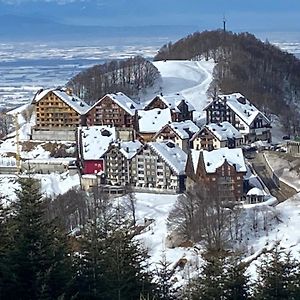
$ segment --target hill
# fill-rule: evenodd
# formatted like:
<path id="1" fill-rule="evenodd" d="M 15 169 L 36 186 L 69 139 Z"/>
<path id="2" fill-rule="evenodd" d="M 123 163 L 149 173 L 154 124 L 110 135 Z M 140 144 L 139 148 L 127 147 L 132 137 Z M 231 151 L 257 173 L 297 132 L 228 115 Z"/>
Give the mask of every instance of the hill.
<path id="1" fill-rule="evenodd" d="M 114 93 L 118 91 L 122 92 L 131 97 L 136 98 L 140 92 L 155 85 L 155 83 L 160 81 L 161 77 L 156 67 L 150 62 L 140 56 L 136 56 L 125 60 L 115 60 L 100 65 L 96 65 L 81 72 L 71 79 L 67 84 L 67 86 L 73 88 L 74 93 L 86 101 L 92 103 L 99 99 L 108 93 Z"/>
<path id="2" fill-rule="evenodd" d="M 261 109 L 267 113 L 272 113 L 278 115 L 285 126 L 285 130 L 293 134 L 299 134 L 300 128 L 299 124 L 300 106 L 300 61 L 293 55 L 282 51 L 278 48 L 267 41 L 263 42 L 250 33 L 243 33 L 237 34 L 219 30 L 217 31 L 211 31 L 197 32 L 179 40 L 173 44 L 171 43 L 164 45 L 159 51 L 153 60 L 195 60 L 208 59 L 212 58 L 216 63 L 214 71 L 214 79 L 210 87 L 209 92 L 210 96 L 214 96 L 217 93 L 230 93 L 239 91 L 254 103 Z"/>

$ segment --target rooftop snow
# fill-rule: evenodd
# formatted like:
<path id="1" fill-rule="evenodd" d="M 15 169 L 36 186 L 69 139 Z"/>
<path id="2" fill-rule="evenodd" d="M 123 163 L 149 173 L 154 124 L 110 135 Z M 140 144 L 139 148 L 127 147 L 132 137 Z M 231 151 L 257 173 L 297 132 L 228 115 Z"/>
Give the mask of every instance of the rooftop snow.
<path id="1" fill-rule="evenodd" d="M 137 153 L 138 150 L 143 146 L 141 142 L 137 140 L 135 141 L 121 142 L 120 149 L 121 153 L 128 159 L 132 159 Z"/>
<path id="2" fill-rule="evenodd" d="M 207 125 L 204 126 L 215 135 L 217 139 L 218 139 L 221 141 L 227 140 L 229 138 L 242 138 L 242 136 L 240 133 L 233 125 L 226 121 L 223 122 L 219 124 L 211 123 Z"/>
<path id="3" fill-rule="evenodd" d="M 178 106 L 183 100 L 188 106 L 188 110 L 190 111 L 194 111 L 195 109 L 193 105 L 189 103 L 183 95 L 179 93 L 173 93 L 175 94 L 161 95 L 156 96 L 163 101 L 170 109 L 174 109 L 179 112 L 178 107 Z"/>
<path id="4" fill-rule="evenodd" d="M 33 100 L 34 101 L 38 102 L 39 101 L 47 95 L 48 93 L 53 92 L 54 94 L 77 112 L 82 115 L 84 115 L 90 108 L 90 106 L 81 99 L 74 95 L 70 95 L 65 91 L 67 90 L 59 89 L 47 89 L 41 91 L 36 94 Z"/>
<path id="5" fill-rule="evenodd" d="M 269 121 L 254 105 L 250 103 L 250 101 L 245 98 L 242 94 L 238 93 L 232 93 L 234 94 L 223 95 L 219 95 L 219 98 L 223 100 L 227 99 L 226 100 L 228 107 L 232 109 L 247 125 L 251 125 L 251 124 L 259 114 L 265 118 L 265 120 L 269 122 Z M 245 103 L 245 104 L 241 103 L 238 99 L 243 99 Z"/>
<path id="6" fill-rule="evenodd" d="M 247 172 L 244 158 L 242 150 L 241 148 L 235 149 L 221 148 L 211 151 L 209 151 L 203 150 L 203 157 L 206 170 L 207 173 L 215 173 L 216 169 L 223 165 L 224 164 L 225 160 L 231 165 L 235 165 L 236 167 L 237 172 Z"/>
<path id="7" fill-rule="evenodd" d="M 151 142 L 147 144 L 147 145 L 163 159 L 177 175 L 181 175 L 185 173 L 185 169 L 187 160 L 187 154 L 180 148 L 171 141 L 164 141 L 162 142 Z"/>
<path id="8" fill-rule="evenodd" d="M 134 116 L 137 109 L 140 108 L 138 103 L 137 103 L 122 92 L 119 92 L 115 93 L 107 94 L 104 96 L 93 105 L 94 108 L 99 102 L 100 102 L 107 97 L 108 97 L 132 116 Z"/>
<path id="9" fill-rule="evenodd" d="M 114 127 L 104 126 L 92 126 L 88 127 L 82 127 L 78 129 L 78 133 L 82 137 L 78 139 L 82 141 L 82 159 L 87 160 L 97 160 L 101 158 L 109 148 L 110 144 L 116 140 L 116 131 Z"/>
<path id="10" fill-rule="evenodd" d="M 266 193 L 262 190 L 256 187 L 255 187 L 251 189 L 247 192 L 247 196 L 252 196 L 250 195 L 259 196 L 264 196 L 265 194 Z"/>
<path id="11" fill-rule="evenodd" d="M 178 135 L 181 139 L 188 139 L 192 137 L 192 135 L 199 131 L 199 127 L 193 122 L 190 120 L 185 120 L 187 121 L 177 122 L 172 122 L 170 125 L 170 126 Z"/>
<path id="12" fill-rule="evenodd" d="M 163 109 L 156 108 L 151 110 L 146 111 L 142 110 L 138 110 L 138 114 L 139 132 L 144 133 L 154 133 L 158 132 L 161 128 L 172 121 L 171 118 L 171 112 L 169 108 Z"/>
<path id="13" fill-rule="evenodd" d="M 194 171 L 194 173 L 196 173 L 198 165 L 198 164 L 200 153 L 202 151 L 198 150 L 191 149 L 191 155 Z"/>

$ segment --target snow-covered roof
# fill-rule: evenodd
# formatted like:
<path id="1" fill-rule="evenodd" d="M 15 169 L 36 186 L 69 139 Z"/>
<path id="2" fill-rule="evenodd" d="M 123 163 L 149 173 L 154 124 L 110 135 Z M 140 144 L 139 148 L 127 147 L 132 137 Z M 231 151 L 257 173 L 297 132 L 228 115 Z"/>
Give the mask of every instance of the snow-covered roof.
<path id="1" fill-rule="evenodd" d="M 107 94 L 97 101 L 92 107 L 94 107 L 100 103 L 104 99 L 108 97 L 114 102 L 122 108 L 129 114 L 132 116 L 136 115 L 135 114 L 135 111 L 140 108 L 140 105 L 123 93 L 122 92 L 119 92 L 115 93 Z"/>
<path id="2" fill-rule="evenodd" d="M 207 173 L 215 173 L 216 169 L 223 165 L 225 161 L 225 160 L 231 165 L 235 165 L 236 171 L 239 172 L 245 172 L 247 171 L 243 154 L 242 149 L 238 148 L 239 149 L 230 149 L 226 147 L 225 148 L 215 149 L 217 150 L 209 151 L 203 150 L 203 156 L 205 167 Z"/>
<path id="3" fill-rule="evenodd" d="M 251 189 L 247 192 L 247 196 L 252 196 L 250 195 L 259 196 L 264 196 L 265 194 L 266 193 L 262 190 L 256 187 L 255 187 Z"/>
<path id="4" fill-rule="evenodd" d="M 219 140 L 222 141 L 228 140 L 226 139 L 230 138 L 242 138 L 242 136 L 241 134 L 233 125 L 226 121 L 223 122 L 218 124 L 212 123 L 204 126 Z"/>
<path id="5" fill-rule="evenodd" d="M 163 126 L 169 123 L 171 123 L 171 112 L 169 108 L 164 109 L 154 108 L 156 109 L 148 110 L 149 111 L 142 110 L 138 110 L 138 118 L 139 132 L 144 133 L 155 133 L 159 131 Z"/>
<path id="6" fill-rule="evenodd" d="M 199 131 L 199 127 L 193 122 L 190 120 L 185 120 L 187 121 L 177 122 L 173 122 L 170 124 L 169 125 L 178 135 L 181 139 L 188 139 L 192 137 L 193 135 Z"/>
<path id="7" fill-rule="evenodd" d="M 258 110 L 254 105 L 241 94 L 239 93 L 231 93 L 233 94 L 223 95 L 219 95 L 218 97 L 224 101 L 226 100 L 226 104 L 227 104 L 229 108 L 231 108 L 234 113 L 240 117 L 247 125 L 251 125 L 251 124 L 255 119 L 258 115 L 260 115 L 268 122 L 270 122 L 265 115 Z"/>
<path id="8" fill-rule="evenodd" d="M 87 160 L 97 160 L 101 158 L 105 154 L 109 147 L 111 143 L 116 140 L 116 131 L 114 127 L 104 126 L 92 126 L 88 127 L 82 127 L 78 129 L 78 134 L 80 134 L 79 141 L 83 142 L 81 146 L 82 148 L 82 159 Z"/>
<path id="9" fill-rule="evenodd" d="M 180 93 L 175 93 L 171 94 L 163 95 L 158 95 L 153 99 L 147 102 L 146 106 L 150 104 L 154 99 L 158 98 L 169 108 L 176 111 L 176 112 L 180 112 L 179 108 L 178 110 L 178 105 L 183 101 L 187 104 L 189 112 L 190 111 L 194 111 L 195 109 L 193 105 L 187 101 L 187 99 Z"/>
<path id="10" fill-rule="evenodd" d="M 134 141 L 121 142 L 120 146 L 120 150 L 123 155 L 128 159 L 132 159 L 137 153 L 138 151 L 143 145 L 140 141 L 136 140 Z"/>
<path id="11" fill-rule="evenodd" d="M 198 163 L 200 155 L 201 150 L 197 150 L 191 149 L 191 155 L 194 171 L 196 173 L 198 165 Z"/>
<path id="12" fill-rule="evenodd" d="M 44 98 L 47 94 L 51 92 L 55 94 L 55 95 L 81 115 L 83 115 L 87 113 L 87 112 L 90 108 L 90 106 L 77 96 L 68 94 L 66 89 L 44 89 L 46 90 L 41 90 L 37 92 L 33 99 L 33 102 L 37 102 Z"/>
<path id="13" fill-rule="evenodd" d="M 151 142 L 147 144 L 150 148 L 162 158 L 177 175 L 182 175 L 185 173 L 185 169 L 187 160 L 187 154 L 172 141 L 165 141 L 161 142 Z"/>

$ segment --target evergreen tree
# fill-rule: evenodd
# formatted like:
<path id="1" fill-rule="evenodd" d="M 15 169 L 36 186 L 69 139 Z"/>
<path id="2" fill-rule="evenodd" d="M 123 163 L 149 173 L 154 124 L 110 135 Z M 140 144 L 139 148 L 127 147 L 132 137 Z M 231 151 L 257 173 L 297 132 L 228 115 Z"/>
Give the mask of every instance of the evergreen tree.
<path id="1" fill-rule="evenodd" d="M 61 299 L 66 293 L 70 275 L 69 260 L 65 237 L 54 223 L 46 220 L 44 213 L 44 208 L 38 182 L 33 179 L 19 179 L 21 189 L 17 192 L 18 200 L 11 208 L 12 217 L 9 226 L 9 233 L 11 246 L 9 252 L 7 260 L 11 270 L 11 275 L 14 279 L 13 283 L 7 286 L 4 291 L 5 299 Z"/>
<path id="2" fill-rule="evenodd" d="M 224 294 L 225 278 L 224 274 L 225 266 L 225 258 L 223 254 L 218 252 L 213 254 L 211 253 L 205 253 L 203 256 L 204 260 L 205 260 L 199 277 L 191 284 L 189 292 L 192 300 L 218 300 L 224 299 Z"/>
<path id="3" fill-rule="evenodd" d="M 200 273 L 199 278 L 197 278 L 193 281 L 188 290 L 191 299 L 219 300 L 242 300 L 249 299 L 249 293 L 248 276 L 245 275 L 246 266 L 240 261 L 240 257 L 234 254 L 229 256 L 222 252 L 208 252 L 203 255 L 204 264 Z"/>
<path id="4" fill-rule="evenodd" d="M 296 260 L 292 258 L 290 253 L 284 253 L 282 249 L 279 248 L 279 244 L 278 242 L 271 253 L 270 257 L 264 257 L 258 267 L 257 265 L 258 279 L 255 285 L 253 294 L 253 298 L 259 300 L 294 300 L 299 299 L 299 279 L 297 274 L 299 274 L 299 264 Z"/>
<path id="5" fill-rule="evenodd" d="M 177 299 L 176 293 L 176 289 L 173 286 L 172 278 L 173 274 L 173 272 L 170 268 L 171 263 L 170 263 L 166 260 L 166 256 L 165 253 L 163 253 L 161 261 L 159 262 L 158 267 L 155 274 L 156 280 L 156 295 L 157 299 L 164 300 L 173 300 Z"/>
<path id="6" fill-rule="evenodd" d="M 82 236 L 79 240 L 80 249 L 75 262 L 76 264 L 77 275 L 75 279 L 74 292 L 78 294 L 76 299 L 105 299 L 109 300 L 120 299 L 139 299 L 140 293 L 145 295 L 152 294 L 152 288 L 151 279 L 146 270 L 146 253 L 134 239 L 133 229 L 131 220 L 127 220 L 120 210 L 120 207 L 112 207 L 111 201 L 100 193 L 95 195 L 91 206 L 90 213 L 91 219 L 83 231 Z"/>
<path id="7" fill-rule="evenodd" d="M 8 231 L 8 221 L 9 223 L 8 209 L 5 208 L 2 202 L 0 202 L 0 299 L 4 298 L 5 294 L 5 290 L 8 285 L 9 285 L 13 282 L 13 278 L 10 266 L 8 262 L 8 254 L 10 250 L 10 247 Z M 0 199 L 0 201 L 2 200 L 4 199 Z"/>
<path id="8" fill-rule="evenodd" d="M 246 265 L 241 261 L 239 256 L 234 254 L 227 259 L 225 271 L 224 292 L 224 299 L 229 300 L 242 300 L 249 299 L 249 276 L 246 275 Z"/>

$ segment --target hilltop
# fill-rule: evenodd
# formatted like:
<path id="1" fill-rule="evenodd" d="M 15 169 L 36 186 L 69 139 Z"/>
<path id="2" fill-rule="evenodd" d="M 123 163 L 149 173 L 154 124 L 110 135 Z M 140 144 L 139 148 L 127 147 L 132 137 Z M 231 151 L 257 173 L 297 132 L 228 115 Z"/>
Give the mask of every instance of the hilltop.
<path id="1" fill-rule="evenodd" d="M 167 44 L 162 47 L 154 58 L 155 61 L 166 60 L 191 60 L 212 59 L 216 62 L 216 66 L 214 70 L 214 79 L 210 87 L 209 94 L 212 96 L 219 92 L 226 94 L 239 91 L 265 112 L 278 115 L 288 132 L 298 134 L 300 129 L 298 123 L 300 103 L 300 61 L 293 55 L 282 51 L 278 48 L 267 41 L 263 42 L 250 33 L 237 33 L 219 31 L 211 31 L 197 32 L 179 40 L 173 44 L 171 43 Z"/>

